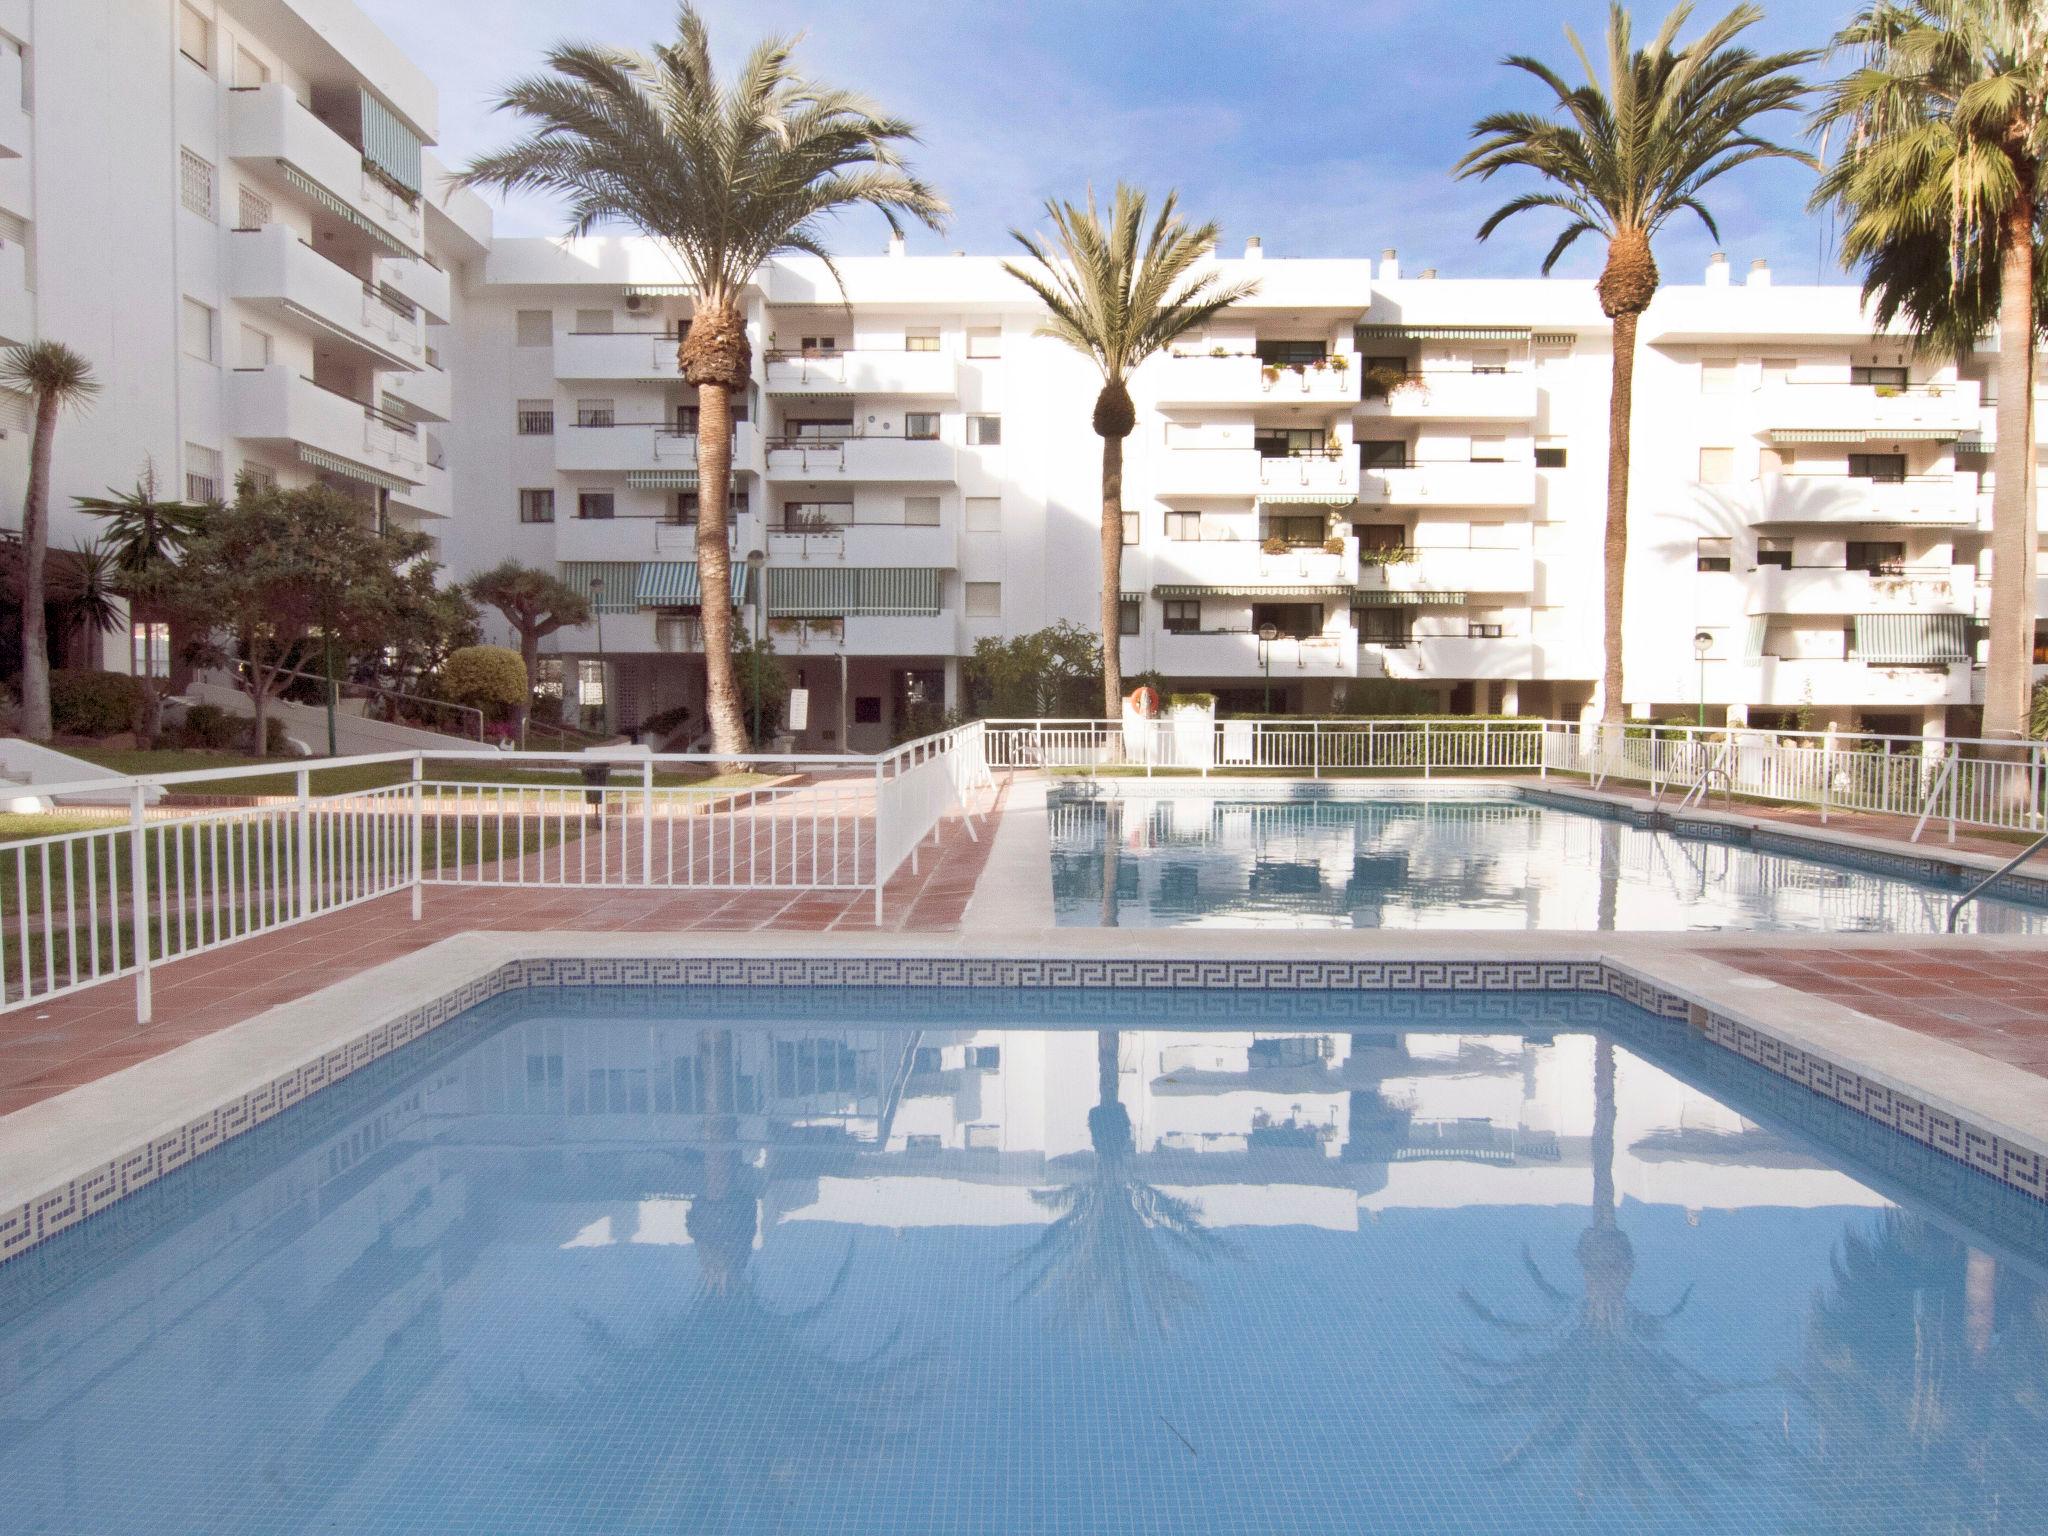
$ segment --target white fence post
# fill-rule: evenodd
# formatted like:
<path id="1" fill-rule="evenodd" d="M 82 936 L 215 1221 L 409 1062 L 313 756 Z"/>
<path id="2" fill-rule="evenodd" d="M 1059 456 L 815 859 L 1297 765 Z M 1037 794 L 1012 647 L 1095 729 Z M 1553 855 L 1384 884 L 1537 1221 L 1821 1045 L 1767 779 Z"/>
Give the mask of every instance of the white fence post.
<path id="1" fill-rule="evenodd" d="M 1430 778 L 1432 751 L 1432 737 L 1431 722 L 1425 718 L 1423 725 L 1422 757 L 1423 765 L 1423 775 L 1426 781 Z"/>
<path id="2" fill-rule="evenodd" d="M 871 873 L 874 890 L 874 918 L 878 929 L 882 923 L 884 910 L 883 890 L 884 876 L 885 819 L 884 772 L 882 763 L 877 760 L 874 771 L 873 818 L 873 847 L 871 859 Z"/>
<path id="3" fill-rule="evenodd" d="M 1312 777 L 1320 779 L 1320 721 L 1311 721 L 1311 743 Z"/>
<path id="4" fill-rule="evenodd" d="M 312 908 L 312 843 L 309 798 L 309 769 L 299 768 L 295 774 L 297 810 L 296 818 L 297 899 L 299 917 L 310 916 Z"/>
<path id="5" fill-rule="evenodd" d="M 411 888 L 411 919 L 416 922 L 423 917 L 423 797 L 424 753 L 415 753 L 411 764 L 410 819 L 412 875 Z"/>
<path id="6" fill-rule="evenodd" d="M 132 890 L 132 937 L 136 968 L 135 994 L 137 1022 L 145 1026 L 152 1022 L 153 1009 L 152 957 L 149 930 L 150 899 L 148 891 L 144 811 L 144 786 L 137 781 L 130 789 L 130 874 Z M 46 950 L 55 944 L 55 932 L 46 922 L 44 935 Z M 50 911 L 47 891 L 44 900 L 44 912 Z M 27 915 L 23 913 L 25 932 Z"/>
<path id="7" fill-rule="evenodd" d="M 642 789 L 642 826 L 641 881 L 643 886 L 652 887 L 652 852 L 654 821 L 654 779 L 653 756 L 651 751 L 643 758 Z"/>

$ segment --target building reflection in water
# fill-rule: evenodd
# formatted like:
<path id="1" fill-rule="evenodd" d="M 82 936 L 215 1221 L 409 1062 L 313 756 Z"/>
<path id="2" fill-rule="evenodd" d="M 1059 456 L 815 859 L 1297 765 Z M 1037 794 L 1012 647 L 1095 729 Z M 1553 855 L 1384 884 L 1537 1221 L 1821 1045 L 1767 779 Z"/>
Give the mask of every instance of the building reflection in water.
<path id="1" fill-rule="evenodd" d="M 1113 1524 L 1270 1526 L 1288 1508 L 1340 1529 L 1377 1510 L 1386 1528 L 1429 1529 L 1430 1511 L 1491 1529 L 1615 1520 L 1633 1530 L 2042 1528 L 2048 1487 L 2033 1455 L 2048 1397 L 2048 1312 L 2036 1215 L 1999 1199 L 1899 1206 L 1898 1167 L 1879 1174 L 1716 1077 L 1693 1045 L 1631 1035 L 1626 1010 L 1596 999 L 981 995 L 929 1013 L 840 991 L 717 1015 L 718 998 L 637 994 L 533 1006 L 280 1140 L 273 1156 L 218 1163 L 144 1222 L 95 1223 L 0 1271 L 0 1478 L 11 1528 L 91 1530 L 377 1528 L 808 1529 L 852 1516 L 872 1530 L 913 1509 L 944 1529 L 986 1527 L 987 1512 L 1052 1531 L 1077 1507 Z"/>

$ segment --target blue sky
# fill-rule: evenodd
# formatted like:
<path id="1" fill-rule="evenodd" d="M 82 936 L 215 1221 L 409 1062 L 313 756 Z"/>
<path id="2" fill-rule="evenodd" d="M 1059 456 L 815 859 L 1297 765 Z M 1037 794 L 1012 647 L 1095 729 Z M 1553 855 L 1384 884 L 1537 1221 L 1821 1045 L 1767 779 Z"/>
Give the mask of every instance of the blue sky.
<path id="1" fill-rule="evenodd" d="M 702 0 L 720 62 L 729 63 L 764 32 L 804 31 L 800 60 L 812 73 L 865 92 L 920 125 L 919 167 L 956 208 L 948 235 L 913 234 L 912 251 L 1004 252 L 1012 225 L 1035 225 L 1042 200 L 1129 178 L 1155 190 L 1177 185 L 1192 214 L 1219 220 L 1227 252 L 1255 233 L 1276 256 L 1374 255 L 1393 245 L 1409 270 L 1434 265 L 1446 276 L 1531 275 L 1559 228 L 1556 215 L 1524 214 L 1482 246 L 1472 234 L 1485 214 L 1515 191 L 1504 175 L 1486 186 L 1449 177 L 1477 115 L 1503 106 L 1542 107 L 1541 85 L 1497 62 L 1507 52 L 1530 52 L 1572 74 L 1563 27 L 1574 25 L 1596 50 L 1606 12 L 1599 0 L 1246 0 L 1236 5 L 1085 0 Z M 441 86 L 441 155 L 452 165 L 508 136 L 514 124 L 488 110 L 493 92 L 563 36 L 642 46 L 672 26 L 670 0 L 500 0 L 488 9 L 406 0 L 357 0 Z M 1767 257 L 1782 281 L 1843 281 L 1824 224 L 1803 212 L 1812 174 L 1792 164 L 1741 168 L 1711 190 L 1709 201 L 1737 270 Z M 1854 7 L 1850 0 L 1776 0 L 1750 36 L 1769 49 L 1819 46 Z M 1691 220 L 1664 234 L 1656 252 L 1669 280 L 1694 281 L 1715 243 Z M 523 201 L 501 211 L 502 232 L 552 235 L 560 223 L 547 204 Z M 874 215 L 850 215 L 832 233 L 835 250 L 879 250 L 886 230 Z M 1597 270 L 1598 244 L 1584 241 L 1559 271 L 1582 276 Z M 1798 137 L 1805 125 L 1783 116 L 1776 137 Z M 1646 5 L 1644 31 L 1664 12 Z"/>

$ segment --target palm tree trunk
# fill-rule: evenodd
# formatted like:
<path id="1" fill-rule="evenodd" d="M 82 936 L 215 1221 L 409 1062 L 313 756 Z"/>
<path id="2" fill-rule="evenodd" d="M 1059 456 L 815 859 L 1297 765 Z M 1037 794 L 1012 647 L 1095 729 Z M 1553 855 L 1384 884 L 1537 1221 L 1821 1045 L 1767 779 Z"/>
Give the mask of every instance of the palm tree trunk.
<path id="1" fill-rule="evenodd" d="M 1102 438 L 1101 588 L 1101 623 L 1105 720 L 1120 721 L 1123 696 L 1120 645 L 1121 564 L 1123 541 L 1122 520 L 1123 438 L 1107 434 Z"/>
<path id="2" fill-rule="evenodd" d="M 48 742 L 53 734 L 49 686 L 48 645 L 45 602 L 49 480 L 58 400 L 47 392 L 38 398 L 22 524 L 21 647 L 21 731 L 29 741 Z"/>
<path id="3" fill-rule="evenodd" d="M 1603 544 L 1603 653 L 1601 717 L 1604 724 L 1618 725 L 1625 719 L 1626 703 L 1623 692 L 1623 628 L 1626 572 L 1633 374 L 1638 323 L 1638 313 L 1628 311 L 1615 315 L 1612 322 L 1612 375 L 1609 420 L 1607 504 Z"/>
<path id="4" fill-rule="evenodd" d="M 2014 740 L 2024 737 L 2031 684 L 2036 533 L 2031 521 L 2030 470 L 2034 298 L 2033 197 L 2020 196 L 2006 213 L 2001 271 L 1995 473 L 1992 520 L 1992 580 L 1983 731 L 1986 738 Z"/>
<path id="5" fill-rule="evenodd" d="M 734 635 L 729 537 L 729 489 L 733 430 L 730 392 L 724 385 L 706 382 L 698 385 L 699 416 L 698 433 L 699 522 L 696 536 L 706 677 L 706 708 L 711 724 L 715 751 L 734 758 L 746 752 L 747 741 L 732 653 Z M 765 593 L 756 593 L 755 601 L 765 601 Z"/>
<path id="6" fill-rule="evenodd" d="M 514 718 L 518 744 L 523 749 L 526 743 L 527 730 L 538 683 L 539 639 L 538 629 L 521 626 L 518 630 L 520 653 L 526 677 L 526 696 Z"/>

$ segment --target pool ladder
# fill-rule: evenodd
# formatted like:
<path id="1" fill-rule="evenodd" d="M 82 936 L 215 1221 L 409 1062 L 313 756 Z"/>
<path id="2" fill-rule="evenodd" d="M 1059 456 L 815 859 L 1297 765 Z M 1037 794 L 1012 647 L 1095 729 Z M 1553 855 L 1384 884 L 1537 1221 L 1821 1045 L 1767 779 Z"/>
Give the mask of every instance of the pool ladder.
<path id="1" fill-rule="evenodd" d="M 1675 809 L 1681 813 L 1697 801 L 1704 808 L 1711 783 L 1717 776 L 1721 781 L 1724 791 L 1724 810 L 1732 811 L 1732 769 L 1728 762 L 1733 743 L 1724 746 L 1716 761 L 1705 766 L 1691 783 L 1685 795 Z M 1667 780 L 1658 785 L 1652 801 L 1652 811 L 1658 810 L 1664 791 L 1671 783 Z"/>
<path id="2" fill-rule="evenodd" d="M 1946 924 L 1948 933 L 1955 933 L 1963 909 L 1991 886 L 2048 846 L 2048 832 L 2044 834 L 1994 872 L 1982 879 L 1955 902 L 1949 910 Z"/>

